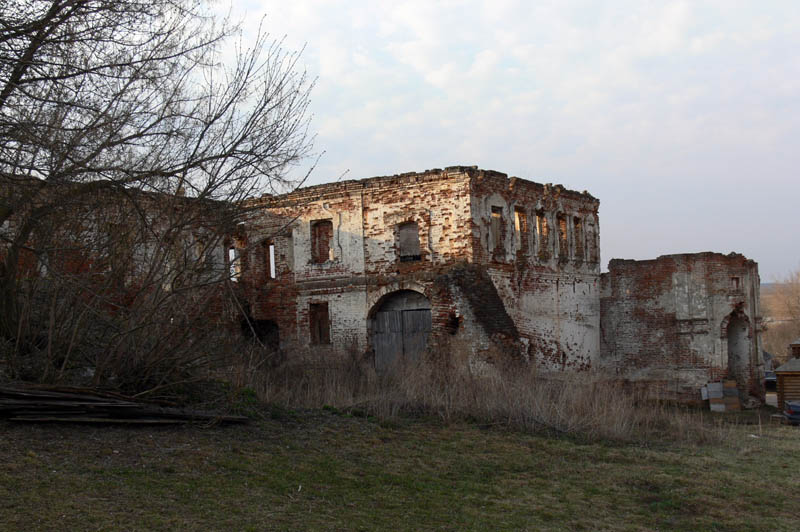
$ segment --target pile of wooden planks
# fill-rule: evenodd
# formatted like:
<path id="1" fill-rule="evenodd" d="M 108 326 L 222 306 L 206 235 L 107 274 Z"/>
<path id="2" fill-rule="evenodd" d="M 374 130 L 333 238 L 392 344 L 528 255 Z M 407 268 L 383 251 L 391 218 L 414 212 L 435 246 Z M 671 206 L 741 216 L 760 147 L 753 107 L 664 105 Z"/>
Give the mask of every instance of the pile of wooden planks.
<path id="1" fill-rule="evenodd" d="M 726 380 L 719 382 L 709 382 L 701 391 L 703 399 L 708 399 L 710 410 L 714 412 L 720 412 L 741 411 L 741 405 L 737 385 L 735 380 Z"/>
<path id="2" fill-rule="evenodd" d="M 89 423 L 156 424 L 205 423 L 241 423 L 249 420 L 243 416 L 222 415 L 218 413 L 173 407 L 166 407 L 142 402 L 117 394 L 100 392 L 92 389 L 35 386 L 37 387 L 0 387 L 0 418 L 23 422 L 66 422 Z"/>

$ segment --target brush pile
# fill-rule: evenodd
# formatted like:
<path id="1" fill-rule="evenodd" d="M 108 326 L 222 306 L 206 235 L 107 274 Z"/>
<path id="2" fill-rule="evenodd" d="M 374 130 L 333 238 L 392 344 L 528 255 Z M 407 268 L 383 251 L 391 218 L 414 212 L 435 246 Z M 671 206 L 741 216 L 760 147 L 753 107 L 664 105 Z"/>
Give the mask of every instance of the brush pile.
<path id="1" fill-rule="evenodd" d="M 223 415 L 218 413 L 146 403 L 122 395 L 88 389 L 59 387 L 38 387 L 0 387 L 0 418 L 22 422 L 58 422 L 131 424 L 240 423 L 245 422 L 249 419 L 243 416 Z"/>

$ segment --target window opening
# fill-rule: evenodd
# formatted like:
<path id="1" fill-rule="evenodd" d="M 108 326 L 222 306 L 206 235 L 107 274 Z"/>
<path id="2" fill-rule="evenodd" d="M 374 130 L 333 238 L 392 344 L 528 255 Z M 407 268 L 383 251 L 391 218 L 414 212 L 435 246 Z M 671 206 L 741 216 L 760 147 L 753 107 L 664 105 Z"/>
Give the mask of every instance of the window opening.
<path id="1" fill-rule="evenodd" d="M 399 225 L 398 229 L 399 251 L 399 258 L 401 262 L 412 261 L 417 261 L 421 259 L 419 235 L 419 231 L 417 223 L 413 222 L 408 222 Z"/>
<path id="2" fill-rule="evenodd" d="M 265 274 L 266 279 L 276 279 L 275 244 L 265 240 L 262 244 L 262 249 L 264 261 L 263 263 Z"/>
<path id="3" fill-rule="evenodd" d="M 514 211 L 515 217 L 515 232 L 516 246 L 517 250 L 523 250 L 527 248 L 527 241 L 528 225 L 526 212 L 520 207 L 516 207 Z"/>
<path id="4" fill-rule="evenodd" d="M 331 220 L 319 220 L 312 223 L 311 227 L 312 249 L 312 262 L 318 264 L 333 260 L 333 225 Z"/>
<path id="5" fill-rule="evenodd" d="M 546 216 L 541 210 L 537 214 L 537 219 L 536 224 L 539 256 L 540 260 L 549 260 L 549 228 Z"/>
<path id="6" fill-rule="evenodd" d="M 739 291 L 741 287 L 740 284 L 740 277 L 731 277 L 731 289 L 735 291 Z"/>
<path id="7" fill-rule="evenodd" d="M 227 254 L 228 268 L 230 279 L 237 282 L 241 272 L 241 264 L 239 251 L 233 246 L 229 246 Z"/>
<path id="8" fill-rule="evenodd" d="M 502 236 L 501 232 L 502 214 L 502 207 L 496 206 L 491 206 L 491 232 L 493 243 L 493 251 L 499 251 L 502 247 Z"/>
<path id="9" fill-rule="evenodd" d="M 568 256 L 567 222 L 565 214 L 558 214 L 557 217 L 558 241 L 559 259 L 566 259 Z"/>
<path id="10" fill-rule="evenodd" d="M 330 324 L 328 302 L 322 302 L 320 303 L 310 303 L 309 308 L 309 316 L 310 336 L 311 344 L 317 345 L 322 344 L 330 344 Z"/>

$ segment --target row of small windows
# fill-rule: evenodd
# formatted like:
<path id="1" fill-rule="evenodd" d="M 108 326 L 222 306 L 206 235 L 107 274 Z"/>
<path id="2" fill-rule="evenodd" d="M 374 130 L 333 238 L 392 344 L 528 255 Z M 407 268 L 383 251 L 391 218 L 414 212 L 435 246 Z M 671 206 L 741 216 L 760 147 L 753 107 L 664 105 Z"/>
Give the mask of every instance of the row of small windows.
<path id="1" fill-rule="evenodd" d="M 333 243 L 333 226 L 331 220 L 318 220 L 311 223 L 311 263 L 320 264 L 334 260 Z M 405 222 L 397 225 L 397 245 L 398 257 L 401 262 L 416 261 L 421 259 L 419 232 L 418 224 L 414 222 Z"/>
<path id="2" fill-rule="evenodd" d="M 319 220 L 311 222 L 311 262 L 315 264 L 322 264 L 334 260 L 333 249 L 333 225 L 331 220 Z M 257 251 L 259 261 L 261 262 L 265 278 L 269 280 L 277 279 L 276 247 L 272 240 L 262 240 Z M 247 266 L 244 260 L 247 255 L 242 253 L 235 245 L 228 245 L 226 260 L 231 279 L 236 280 L 240 277 L 242 271 Z"/>
<path id="3" fill-rule="evenodd" d="M 333 227 L 332 220 L 325 220 L 311 221 L 310 232 L 311 264 L 322 264 L 334 260 L 333 235 Z M 413 221 L 398 225 L 398 259 L 403 262 L 420 260 L 421 256 L 418 225 Z M 260 251 L 260 258 L 263 262 L 264 273 L 267 279 L 276 279 L 276 263 L 275 246 L 272 241 L 266 240 L 261 242 Z M 235 245 L 229 245 L 226 259 L 231 279 L 238 279 L 244 267 L 243 261 L 244 255 L 240 256 L 240 251 Z"/>
<path id="4" fill-rule="evenodd" d="M 556 223 L 557 239 L 555 243 L 559 258 L 563 259 L 569 257 L 569 237 L 568 233 L 570 225 L 574 244 L 574 257 L 579 260 L 586 260 L 591 263 L 598 262 L 596 239 L 593 223 L 588 224 L 589 230 L 584 233 L 584 220 L 579 217 L 569 217 L 563 213 L 558 213 L 555 218 Z M 333 223 L 329 218 L 310 222 L 310 240 L 311 264 L 322 264 L 334 260 L 334 240 Z M 418 223 L 411 221 L 396 225 L 397 258 L 400 262 L 421 261 L 421 250 Z M 538 243 L 537 255 L 540 260 L 545 261 L 551 259 L 550 226 L 548 218 L 544 212 L 538 211 L 535 216 L 535 243 Z M 514 237 L 517 251 L 529 252 L 528 234 L 530 229 L 526 211 L 519 207 L 514 209 Z M 499 206 L 491 206 L 491 214 L 490 229 L 494 252 L 504 252 L 503 220 L 503 208 Z M 266 279 L 276 279 L 276 265 L 275 246 L 272 241 L 266 240 L 261 242 L 259 253 Z M 242 267 L 239 252 L 235 247 L 230 246 L 227 257 L 231 275 L 234 279 L 240 275 Z"/>
<path id="5" fill-rule="evenodd" d="M 261 242 L 259 249 L 260 256 L 259 258 L 262 262 L 266 279 L 276 279 L 276 267 L 275 246 L 272 241 L 266 240 Z M 238 280 L 244 267 L 243 258 L 245 255 L 241 254 L 239 249 L 234 246 L 229 246 L 228 249 L 226 259 L 230 278 L 234 280 Z"/>
<path id="6" fill-rule="evenodd" d="M 569 238 L 568 231 L 571 223 L 574 246 L 574 258 L 578 260 L 586 260 L 591 263 L 598 262 L 596 237 L 593 224 L 588 224 L 589 231 L 584 232 L 584 220 L 579 217 L 569 217 L 563 213 L 558 213 L 555 218 L 557 234 L 556 244 L 559 258 L 564 259 L 569 257 Z M 536 211 L 535 241 L 538 245 L 538 258 L 543 261 L 549 260 L 551 256 L 550 235 L 550 229 L 547 215 L 542 211 Z M 515 247 L 518 252 L 529 252 L 529 243 L 528 239 L 529 229 L 527 213 L 523 208 L 517 207 L 514 211 L 514 231 Z M 493 253 L 504 253 L 503 216 L 503 208 L 499 206 L 491 206 L 490 230 Z"/>

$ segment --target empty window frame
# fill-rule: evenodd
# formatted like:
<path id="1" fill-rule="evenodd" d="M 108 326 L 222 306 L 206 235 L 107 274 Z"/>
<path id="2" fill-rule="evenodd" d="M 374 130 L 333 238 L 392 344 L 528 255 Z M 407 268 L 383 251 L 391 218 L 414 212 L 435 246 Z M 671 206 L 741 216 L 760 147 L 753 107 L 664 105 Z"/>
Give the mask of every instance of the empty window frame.
<path id="1" fill-rule="evenodd" d="M 417 261 L 421 259 L 420 242 L 418 224 L 414 222 L 406 222 L 398 226 L 398 242 L 399 260 L 403 262 L 410 261 Z"/>
<path id="2" fill-rule="evenodd" d="M 741 289 L 741 278 L 737 276 L 734 276 L 730 278 L 731 282 L 731 290 L 736 291 L 740 291 Z"/>
<path id="3" fill-rule="evenodd" d="M 491 228 L 490 226 L 492 241 L 492 251 L 497 251 L 501 250 L 503 245 L 502 238 L 502 207 L 498 206 L 492 206 L 491 209 Z"/>
<path id="4" fill-rule="evenodd" d="M 333 226 L 332 222 L 329 218 L 328 220 L 319 220 L 311 222 L 311 242 L 312 262 L 318 264 L 333 260 Z"/>
<path id="5" fill-rule="evenodd" d="M 514 211 L 515 229 L 515 235 L 516 249 L 519 251 L 525 251 L 528 247 L 528 226 L 527 215 L 525 211 L 522 207 L 515 207 Z"/>
<path id="6" fill-rule="evenodd" d="M 559 260 L 563 260 L 568 258 L 569 251 L 568 244 L 568 239 L 567 218 L 562 212 L 557 215 L 558 245 Z"/>
<path id="7" fill-rule="evenodd" d="M 326 344 L 330 344 L 330 323 L 328 302 L 320 302 L 318 303 L 309 303 L 309 310 L 310 343 L 314 345 Z"/>
<path id="8" fill-rule="evenodd" d="M 211 239 L 204 235 L 195 236 L 194 244 L 193 257 L 195 268 L 199 271 L 212 270 L 220 264 L 219 259 L 220 248 L 211 244 L 218 241 Z"/>
<path id="9" fill-rule="evenodd" d="M 583 223 L 580 217 L 574 217 L 573 222 L 573 234 L 575 245 L 575 258 L 580 261 L 584 259 L 584 244 Z"/>
<path id="10" fill-rule="evenodd" d="M 536 215 L 536 225 L 538 248 L 538 252 L 540 260 L 547 260 L 550 258 L 549 235 L 549 227 L 546 215 L 543 211 L 538 211 Z"/>
<path id="11" fill-rule="evenodd" d="M 262 247 L 261 254 L 262 252 L 264 273 L 267 280 L 276 279 L 275 244 L 268 240 L 264 240 L 261 245 Z"/>
<path id="12" fill-rule="evenodd" d="M 242 270 L 241 263 L 241 256 L 238 249 L 233 246 L 228 246 L 226 257 L 229 275 L 231 280 L 238 281 Z"/>

